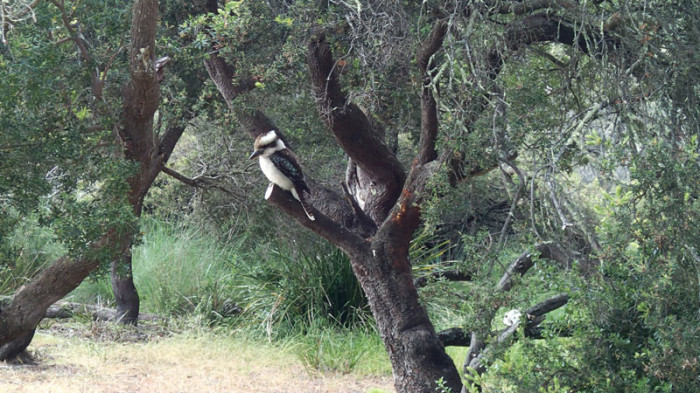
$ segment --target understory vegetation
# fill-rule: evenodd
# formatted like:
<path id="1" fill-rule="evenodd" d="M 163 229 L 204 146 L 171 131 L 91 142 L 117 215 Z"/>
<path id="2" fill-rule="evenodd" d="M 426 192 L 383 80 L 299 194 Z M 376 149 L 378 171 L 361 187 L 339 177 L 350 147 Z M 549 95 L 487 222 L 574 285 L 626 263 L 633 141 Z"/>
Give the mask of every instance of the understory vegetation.
<path id="1" fill-rule="evenodd" d="M 0 360 L 7 345 L 28 346 L 46 308 L 60 300 L 115 309 L 120 323 L 137 325 L 139 313 L 156 315 L 161 327 L 224 343 L 228 339 L 288 350 L 309 370 L 391 376 L 399 393 L 492 392 L 687 393 L 700 391 L 700 133 L 700 2 L 687 0 L 456 0 L 394 1 L 294 0 L 176 1 L 0 1 Z M 286 171 L 301 199 L 269 183 L 251 152 L 254 145 L 263 164 Z"/>
<path id="2" fill-rule="evenodd" d="M 208 331 L 213 334 L 270 342 L 282 347 L 292 345 L 299 360 L 313 370 L 347 372 L 369 375 L 387 375 L 391 371 L 383 345 L 373 326 L 366 301 L 344 255 L 324 242 L 312 242 L 310 247 L 299 253 L 282 242 L 249 248 L 244 243 L 227 242 L 192 226 L 145 218 L 141 225 L 142 239 L 134 250 L 134 277 L 140 296 L 144 313 L 165 317 L 176 330 Z M 43 240 L 35 223 L 29 222 L 14 233 L 9 244 L 21 251 L 12 266 L 3 271 L 1 293 L 9 294 L 62 252 L 60 245 L 53 243 L 48 233 Z M 98 271 L 86 280 L 64 300 L 110 307 L 114 306 L 109 274 L 105 271 Z"/>

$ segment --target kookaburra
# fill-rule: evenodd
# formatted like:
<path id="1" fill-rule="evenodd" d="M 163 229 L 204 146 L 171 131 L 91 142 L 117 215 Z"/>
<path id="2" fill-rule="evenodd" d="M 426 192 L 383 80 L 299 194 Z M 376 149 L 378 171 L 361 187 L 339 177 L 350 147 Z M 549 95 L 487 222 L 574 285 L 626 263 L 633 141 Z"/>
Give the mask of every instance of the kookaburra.
<path id="1" fill-rule="evenodd" d="M 296 157 L 292 151 L 288 149 L 278 134 L 274 129 L 264 134 L 259 135 L 254 142 L 254 152 L 250 155 L 249 160 L 259 156 L 259 163 L 262 171 L 271 183 L 266 192 L 265 199 L 268 199 L 272 191 L 273 184 L 285 190 L 290 191 L 294 198 L 299 201 L 308 218 L 313 221 L 315 218 L 308 208 L 304 193 L 310 191 L 306 183 L 299 163 Z"/>

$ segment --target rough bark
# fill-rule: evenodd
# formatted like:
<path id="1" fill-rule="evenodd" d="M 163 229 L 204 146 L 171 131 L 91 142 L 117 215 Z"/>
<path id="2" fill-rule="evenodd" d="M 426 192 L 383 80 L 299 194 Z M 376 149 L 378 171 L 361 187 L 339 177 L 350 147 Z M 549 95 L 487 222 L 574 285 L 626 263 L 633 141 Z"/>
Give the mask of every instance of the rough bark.
<path id="1" fill-rule="evenodd" d="M 73 259 L 66 257 L 62 257 L 52 263 L 49 267 L 42 271 L 29 282 L 17 290 L 9 304 L 0 310 L 0 346 L 4 345 L 25 335 L 29 332 L 34 330 L 43 317 L 48 307 L 75 289 L 99 264 L 98 260 L 90 258 L 78 259 Z M 114 243 L 113 234 L 104 236 L 92 245 L 92 250 L 98 250 Z"/>
<path id="2" fill-rule="evenodd" d="M 359 173 L 355 176 L 367 178 L 363 183 L 349 184 L 349 190 L 358 190 L 355 197 L 360 200 L 365 212 L 378 224 L 384 220 L 398 197 L 406 177 L 405 171 L 394 154 L 383 141 L 381 133 L 357 105 L 349 101 L 340 86 L 334 60 L 324 34 L 319 31 L 309 43 L 307 59 L 310 71 L 311 81 L 317 101 L 318 109 L 338 143 L 356 166 Z M 359 191 L 367 187 L 371 189 L 367 192 Z"/>
<path id="3" fill-rule="evenodd" d="M 497 284 L 497 288 L 502 291 L 509 291 L 513 284 L 513 278 L 517 275 L 524 275 L 534 264 L 532 252 L 525 252 L 518 257 L 506 270 L 504 274 Z M 535 249 L 539 252 L 541 258 L 553 260 L 568 268 L 571 266 L 571 258 L 557 245 L 553 243 L 540 243 L 535 246 Z"/>
<path id="4" fill-rule="evenodd" d="M 0 346 L 0 360 L 10 360 L 15 358 L 27 348 L 31 342 L 34 336 L 36 329 L 32 329 L 31 331 L 27 332 L 16 339 L 5 344 Z"/>
<path id="5" fill-rule="evenodd" d="M 424 308 L 420 305 L 408 256 L 409 243 L 413 233 L 419 224 L 422 195 L 428 180 L 440 165 L 434 146 L 438 128 L 437 112 L 430 81 L 432 68 L 428 61 L 440 48 L 447 30 L 445 22 L 439 21 L 422 47 L 418 61 L 423 61 L 421 70 L 426 81 L 422 97 L 422 125 L 419 155 L 407 179 L 395 157 L 382 142 L 362 111 L 349 101 L 340 88 L 329 47 L 323 35 L 318 33 L 310 42 L 308 54 L 311 77 L 321 113 L 339 144 L 363 173 L 377 184 L 383 185 L 378 199 L 366 201 L 364 210 L 377 222 L 381 224 L 369 244 L 351 254 L 352 267 L 366 295 L 392 364 L 396 389 L 400 392 L 434 392 L 440 379 L 455 391 L 461 387 L 460 377 L 432 325 Z M 389 205 L 392 210 L 384 212 Z"/>
<path id="6" fill-rule="evenodd" d="M 130 58 L 130 79 L 123 89 L 123 115 L 119 129 L 119 134 L 123 145 L 125 158 L 139 163 L 139 171 L 128 179 L 129 187 L 128 199 L 133 209 L 135 216 L 140 217 L 144 199 L 153 182 L 167 161 L 184 130 L 182 126 L 169 127 L 160 139 L 154 131 L 153 124 L 154 115 L 160 102 L 160 91 L 159 82 L 163 79 L 161 64 L 155 61 L 155 41 L 158 18 L 158 1 L 142 0 L 134 2 L 132 18 Z M 112 262 L 111 271 L 111 279 L 114 296 L 120 316 L 119 321 L 126 324 L 137 324 L 140 304 L 137 290 L 133 282 L 131 248 L 130 242 L 125 248 L 126 252 Z"/>
<path id="7" fill-rule="evenodd" d="M 332 221 L 341 225 L 344 230 L 362 238 L 368 238 L 376 232 L 377 226 L 371 218 L 361 210 L 353 208 L 353 201 L 319 184 L 306 175 L 306 181 L 311 191 L 308 199 L 311 205 Z M 284 140 L 284 135 L 269 118 L 258 110 L 245 116 L 242 121 L 244 127 L 253 139 L 259 135 L 276 128 Z M 269 201 L 278 206 L 283 207 L 285 211 L 296 217 L 295 213 L 300 212 L 304 214 L 297 201 L 289 193 L 279 192 L 274 192 Z M 307 227 L 315 232 L 320 233 L 317 227 L 312 225 Z M 285 144 L 294 150 L 286 140 Z M 305 163 L 301 160 L 302 168 Z"/>
<path id="8" fill-rule="evenodd" d="M 374 126 L 367 115 L 343 92 L 330 48 L 323 33 L 316 33 L 309 42 L 307 57 L 312 86 L 316 97 L 318 110 L 338 143 L 351 160 L 346 178 L 346 194 L 352 200 L 340 205 L 352 212 L 362 211 L 371 218 L 376 227 L 362 233 L 338 217 L 324 200 L 313 188 L 316 221 L 309 221 L 298 203 L 287 193 L 275 188 L 268 200 L 302 225 L 330 241 L 349 255 L 353 270 L 365 292 L 393 366 L 396 389 L 400 392 L 434 392 L 437 379 L 443 379 L 454 392 L 462 387 L 459 375 L 419 301 L 408 257 L 408 248 L 411 237 L 421 219 L 421 206 L 427 181 L 444 162 L 452 162 L 449 153 L 437 151 L 435 147 L 439 126 L 434 68 L 439 60 L 436 56 L 448 31 L 448 23 L 439 20 L 418 51 L 417 63 L 421 73 L 421 138 L 419 142 L 419 152 L 408 176 L 390 149 L 383 143 L 381 130 Z M 508 52 L 536 42 L 550 41 L 567 43 L 588 53 L 595 48 L 580 41 L 578 36 L 569 36 L 569 25 L 556 17 L 529 15 L 507 26 L 503 46 Z M 236 88 L 226 73 L 225 63 L 218 60 L 207 63 L 210 75 L 230 107 Z M 492 83 L 498 76 L 504 63 L 503 49 L 495 49 L 483 54 L 487 70 L 480 76 L 482 82 Z M 249 132 L 255 136 L 275 127 L 263 117 L 254 115 L 249 120 Z M 489 106 L 489 96 L 477 91 L 474 118 L 466 120 L 473 123 Z M 517 14 L 564 3 L 529 2 L 509 11 Z M 471 335 L 470 361 L 483 355 L 485 344 L 477 335 Z M 492 167 L 475 168 L 458 163 L 461 167 L 460 180 L 487 171 Z M 504 341 L 510 333 L 503 333 L 498 338 Z"/>
<path id="9" fill-rule="evenodd" d="M 470 348 L 463 364 L 463 370 L 464 374 L 479 375 L 486 371 L 486 367 L 483 361 L 483 357 L 495 345 L 500 345 L 517 330 L 518 322 L 495 335 L 496 339 L 492 345 L 486 346 L 482 337 L 476 332 L 471 332 L 471 339 Z M 565 305 L 568 301 L 568 294 L 560 294 L 534 306 L 527 310 L 520 320 L 526 319 L 526 336 L 533 337 L 541 335 L 540 325 L 545 319 L 544 314 Z M 534 264 L 531 252 L 525 252 L 520 256 L 509 266 L 497 285 L 497 289 L 501 291 L 508 291 L 512 288 L 514 275 L 524 275 Z M 542 258 L 554 260 L 569 268 L 571 263 L 570 257 L 558 246 L 553 243 L 540 243 L 535 246 Z M 459 337 L 455 331 L 448 337 Z M 467 393 L 464 386 L 461 393 Z"/>
<path id="10" fill-rule="evenodd" d="M 470 342 L 470 348 L 465 364 L 465 372 L 480 374 L 486 371 L 486 367 L 483 361 L 484 357 L 490 352 L 494 350 L 494 347 L 512 339 L 512 337 L 522 323 L 525 323 L 525 332 L 526 336 L 535 334 L 539 326 L 545 318 L 545 314 L 561 307 L 568 303 L 568 294 L 563 293 L 546 300 L 526 310 L 524 314 L 519 321 L 497 333 L 495 340 L 488 345 L 482 344 L 474 346 Z M 472 339 L 478 341 L 478 336 L 472 333 Z M 472 352 L 472 346 L 476 349 Z"/>
<path id="11" fill-rule="evenodd" d="M 400 392 L 434 392 L 437 387 L 436 382 L 441 379 L 454 390 L 461 388 L 461 380 L 453 362 L 447 354 L 424 308 L 420 305 L 408 256 L 408 248 L 413 232 L 419 224 L 421 196 L 428 180 L 440 165 L 432 148 L 437 130 L 437 111 L 427 109 L 424 115 L 429 117 L 421 138 L 427 138 L 420 163 L 415 164 L 407 180 L 395 157 L 380 140 L 364 114 L 353 104 L 348 101 L 338 85 L 332 70 L 333 60 L 323 35 L 316 35 L 309 46 L 308 54 L 312 81 L 319 100 L 319 107 L 337 141 L 366 176 L 375 179 L 377 185 L 385 185 L 382 197 L 365 203 L 364 211 L 380 225 L 373 237 L 362 236 L 326 214 L 314 212 L 316 221 L 306 220 L 304 212 L 288 193 L 275 188 L 268 200 L 304 226 L 317 233 L 342 249 L 350 257 L 352 268 L 366 295 L 392 363 L 396 389 Z M 439 49 L 446 30 L 443 23 L 439 23 L 430 43 L 434 50 L 426 55 L 430 57 Z M 254 136 L 262 130 L 269 130 L 271 125 L 259 119 L 251 122 L 250 131 Z M 432 90 L 425 97 L 432 96 Z"/>
<path id="12" fill-rule="evenodd" d="M 233 82 L 236 76 L 235 69 L 228 64 L 221 58 L 216 53 L 212 53 L 204 62 L 207 71 L 210 77 L 217 87 L 222 96 L 226 102 L 229 108 L 233 108 L 233 102 L 236 97 L 245 92 L 255 88 L 255 81 L 251 78 L 239 79 L 235 85 Z"/>
<path id="13" fill-rule="evenodd" d="M 545 320 L 544 315 L 567 304 L 569 299 L 568 294 L 562 293 L 537 304 L 525 311 L 524 317 L 526 321 L 525 332 L 525 337 L 532 338 L 542 338 L 542 322 Z M 471 342 L 472 333 L 461 328 L 455 327 L 438 332 L 438 336 L 445 346 L 460 346 L 467 347 L 472 345 Z M 570 331 L 563 330 L 559 332 L 558 336 L 562 337 L 570 335 Z M 492 332 L 492 336 L 498 336 L 504 332 Z M 480 352 L 474 349 L 475 356 Z M 473 357 L 467 357 L 470 363 Z"/>
<path id="14" fill-rule="evenodd" d="M 131 252 L 130 248 L 126 253 L 113 261 L 111 267 L 110 275 L 112 288 L 116 306 L 117 314 L 116 320 L 121 323 L 136 325 L 139 319 L 140 305 L 140 299 L 137 290 L 133 281 Z M 132 244 L 128 246 L 131 248 Z M 118 271 L 122 269 L 125 271 Z"/>

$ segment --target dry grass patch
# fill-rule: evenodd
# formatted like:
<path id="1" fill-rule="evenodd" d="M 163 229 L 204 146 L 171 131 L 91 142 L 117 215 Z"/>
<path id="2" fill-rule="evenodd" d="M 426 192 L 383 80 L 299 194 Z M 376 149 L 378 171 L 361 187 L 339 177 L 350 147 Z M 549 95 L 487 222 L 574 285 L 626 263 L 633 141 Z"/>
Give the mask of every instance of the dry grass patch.
<path id="1" fill-rule="evenodd" d="M 332 392 L 373 392 L 392 391 L 391 377 L 361 377 L 350 374 L 322 373 L 309 373 L 294 354 L 294 348 L 282 348 L 241 339 L 209 334 L 141 335 L 138 340 L 105 339 L 103 332 L 96 332 L 94 326 L 87 331 L 63 327 L 57 331 L 55 327 L 39 331 L 30 347 L 30 356 L 11 364 L 0 363 L 0 392 L 67 392 L 259 392 L 298 392 L 309 393 Z"/>

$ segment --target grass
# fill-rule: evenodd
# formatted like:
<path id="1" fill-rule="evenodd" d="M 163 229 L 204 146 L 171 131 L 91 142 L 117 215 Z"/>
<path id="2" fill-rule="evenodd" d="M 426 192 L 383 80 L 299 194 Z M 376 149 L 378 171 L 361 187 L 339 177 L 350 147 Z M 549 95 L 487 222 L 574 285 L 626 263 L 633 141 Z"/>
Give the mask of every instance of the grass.
<path id="1" fill-rule="evenodd" d="M 149 341 L 145 342 L 127 328 L 113 325 L 92 325 L 91 334 L 71 337 L 50 332 L 39 334 L 33 345 L 39 358 L 48 359 L 51 366 L 32 377 L 19 373 L 18 379 L 35 391 L 90 391 L 94 385 L 100 391 L 113 391 L 123 384 L 125 391 L 139 391 L 143 385 L 154 391 L 266 391 L 280 384 L 276 379 L 283 378 L 289 386 L 300 384 L 298 389 L 276 391 L 342 391 L 335 388 L 320 390 L 302 386 L 303 381 L 324 380 L 330 375 L 344 375 L 348 378 L 390 378 L 391 366 L 381 339 L 375 331 L 364 298 L 344 255 L 328 245 L 320 244 L 302 253 L 294 253 L 293 248 L 262 246 L 255 250 L 245 250 L 240 244 L 225 244 L 196 229 L 145 219 L 142 224 L 143 239 L 133 250 L 134 279 L 141 298 L 142 311 L 170 317 L 158 334 L 148 333 Z M 69 296 L 74 302 L 110 304 L 112 297 L 109 277 L 103 275 L 87 280 Z M 447 327 L 464 325 L 463 310 L 458 311 L 452 298 L 447 304 L 430 304 L 437 325 Z M 457 368 L 461 369 L 467 348 L 447 348 Z M 228 315 L 226 308 L 237 302 L 245 312 L 236 316 Z M 62 373 L 77 374 L 77 390 L 69 388 L 70 379 Z M 0 382 L 0 391 L 14 391 L 11 378 L 4 385 Z M 236 385 L 229 375 L 236 375 L 248 385 Z M 373 392 L 391 391 L 390 383 L 388 389 L 377 387 Z M 58 381 L 57 388 L 52 387 L 52 380 Z"/>
<path id="2" fill-rule="evenodd" d="M 381 339 L 375 332 L 368 329 L 341 330 L 335 327 L 317 327 L 311 330 L 305 335 L 294 339 L 298 346 L 297 353 L 299 358 L 307 368 L 326 372 L 331 371 L 346 373 L 354 373 L 366 376 L 372 376 L 391 375 L 391 368 L 389 359 Z"/>
<path id="3" fill-rule="evenodd" d="M 294 254 L 265 247 L 250 251 L 237 244 L 223 244 L 196 230 L 146 219 L 142 225 L 143 240 L 133 251 L 134 280 L 141 299 L 142 311 L 167 316 L 176 330 L 193 331 L 204 329 L 226 335 L 234 334 L 256 342 L 294 347 L 293 354 L 307 369 L 325 372 L 354 373 L 367 376 L 392 374 L 389 361 L 380 338 L 371 328 L 372 324 L 364 297 L 344 254 L 322 243 L 307 254 Z M 87 279 L 69 296 L 72 301 L 110 305 L 112 297 L 109 276 Z M 242 315 L 232 315 L 228 311 L 233 303 L 239 305 Z"/>
<path id="4" fill-rule="evenodd" d="M 48 264 L 62 255 L 65 251 L 61 245 L 55 242 L 50 231 L 39 226 L 35 217 L 29 217 L 20 223 L 10 236 L 6 239 L 0 239 L 0 295 L 9 295 L 44 268 Z"/>
<path id="5" fill-rule="evenodd" d="M 195 310 L 221 314 L 232 303 L 231 296 L 235 266 L 242 253 L 235 245 L 223 245 L 194 229 L 181 227 L 144 219 L 142 224 L 143 240 L 133 251 L 133 265 L 134 281 L 140 296 L 142 312 L 153 313 L 161 315 L 183 315 L 191 313 Z M 112 301 L 111 286 L 109 277 L 103 276 L 86 280 L 70 295 L 71 299 L 78 302 L 108 304 Z"/>
<path id="6" fill-rule="evenodd" d="M 374 377 L 338 372 L 309 372 L 295 354 L 299 348 L 291 342 L 268 344 L 250 340 L 247 336 L 233 335 L 201 330 L 163 335 L 159 328 L 152 332 L 148 326 L 138 327 L 138 334 L 134 335 L 133 328 L 117 327 L 111 324 L 79 323 L 43 323 L 29 349 L 33 357 L 29 363 L 12 365 L 0 363 L 0 392 L 241 392 L 307 392 L 311 393 L 330 392 L 392 392 L 391 376 Z"/>

